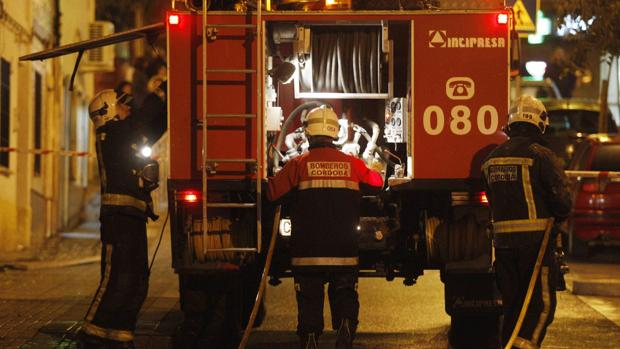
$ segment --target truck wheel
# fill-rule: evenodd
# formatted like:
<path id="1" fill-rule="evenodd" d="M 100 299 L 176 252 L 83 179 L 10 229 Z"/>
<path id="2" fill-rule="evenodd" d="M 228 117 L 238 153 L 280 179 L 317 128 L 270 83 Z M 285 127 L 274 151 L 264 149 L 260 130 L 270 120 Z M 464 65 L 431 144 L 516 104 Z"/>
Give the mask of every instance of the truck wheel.
<path id="1" fill-rule="evenodd" d="M 173 340 L 173 348 L 236 348 L 240 339 L 242 328 L 243 305 L 242 300 L 242 282 L 238 273 L 223 273 L 211 275 L 201 275 L 179 274 L 181 308 L 184 314 L 184 320 Z"/>
<path id="2" fill-rule="evenodd" d="M 500 315 L 496 314 L 478 314 L 466 315 L 460 314 L 451 316 L 451 325 L 449 333 L 449 338 L 450 348 L 457 349 L 468 349 L 472 348 L 489 349 L 496 349 L 501 348 L 500 339 L 500 323 L 499 319 Z"/>

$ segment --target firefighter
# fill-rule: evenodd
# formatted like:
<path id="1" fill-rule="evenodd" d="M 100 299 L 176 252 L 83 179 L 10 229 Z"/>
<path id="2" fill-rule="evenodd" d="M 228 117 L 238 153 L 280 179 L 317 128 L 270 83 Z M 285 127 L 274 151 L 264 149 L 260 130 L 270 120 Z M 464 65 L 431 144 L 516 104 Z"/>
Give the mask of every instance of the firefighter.
<path id="1" fill-rule="evenodd" d="M 153 212 L 150 191 L 157 187 L 158 167 L 156 162 L 141 154 L 139 146 L 144 138 L 139 135 L 131 116 L 131 95 L 110 89 L 101 91 L 94 97 L 89 106 L 89 114 L 96 131 L 96 145 L 101 185 L 101 205 L 100 212 L 102 251 L 100 284 L 85 317 L 85 322 L 78 337 L 81 348 L 133 348 L 134 331 L 138 313 L 147 295 L 148 285 L 148 268 L 146 222 L 148 217 L 154 220 L 158 217 Z"/>
<path id="2" fill-rule="evenodd" d="M 291 262 L 298 306 L 298 320 L 297 333 L 300 337 L 301 349 L 318 348 L 317 341 L 323 330 L 324 284 L 328 283 L 328 294 L 332 316 L 332 328 L 338 331 L 336 348 L 351 348 L 358 322 L 359 305 L 357 292 L 358 272 L 358 245 L 356 233 L 359 222 L 361 190 L 377 192 L 383 187 L 383 179 L 379 173 L 366 167 L 362 160 L 343 153 L 334 146 L 333 141 L 337 138 L 339 129 L 338 118 L 333 110 L 325 107 L 319 107 L 310 111 L 307 118 L 305 131 L 309 141 L 309 151 L 289 161 L 282 170 L 269 180 L 268 199 L 292 204 Z"/>
<path id="3" fill-rule="evenodd" d="M 483 164 L 484 181 L 493 220 L 495 255 L 495 265 L 497 284 L 502 296 L 504 317 L 502 336 L 504 348 L 510 340 L 513 330 L 518 327 L 513 340 L 514 348 L 539 348 L 545 336 L 546 329 L 552 322 L 556 306 L 557 265 L 554 257 L 555 245 L 554 230 L 550 235 L 534 286 L 532 295 L 523 321 L 519 323 L 518 318 L 524 303 L 539 251 L 544 244 L 545 232 L 550 217 L 557 223 L 566 219 L 571 210 L 571 197 L 561 161 L 546 145 L 542 137 L 549 123 L 545 108 L 539 100 L 530 96 L 521 96 L 510 109 L 506 131 L 510 139 L 492 151 Z"/>
<path id="4" fill-rule="evenodd" d="M 143 134 L 147 139 L 149 144 L 153 144 L 157 142 L 167 130 L 167 83 L 165 77 L 159 76 L 154 76 L 149 81 L 147 85 L 148 93 L 145 97 L 136 116 L 138 126 Z"/>

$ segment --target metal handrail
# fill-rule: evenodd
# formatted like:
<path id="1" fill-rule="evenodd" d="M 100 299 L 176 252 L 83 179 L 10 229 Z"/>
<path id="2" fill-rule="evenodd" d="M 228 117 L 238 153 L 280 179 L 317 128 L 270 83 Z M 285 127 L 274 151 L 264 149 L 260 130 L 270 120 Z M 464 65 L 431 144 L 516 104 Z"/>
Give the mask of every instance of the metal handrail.
<path id="1" fill-rule="evenodd" d="M 257 244 L 257 252 L 260 253 L 262 245 L 262 193 L 262 178 L 263 172 L 261 169 L 265 161 L 259 161 L 263 153 L 260 149 L 263 149 L 263 122 L 262 111 L 263 105 L 262 90 L 264 86 L 263 72 L 265 64 L 263 56 L 264 38 L 262 19 L 262 0 L 257 0 L 256 17 L 256 79 L 257 95 L 256 99 L 257 103 L 256 110 L 256 157 L 257 161 L 256 182 L 256 198 L 257 206 L 256 210 Z"/>
<path id="2" fill-rule="evenodd" d="M 262 155 L 263 141 L 262 109 L 263 105 L 262 99 L 264 60 L 262 53 L 264 45 L 264 35 L 262 21 L 262 0 L 257 0 L 256 19 L 256 69 L 207 69 L 207 29 L 210 27 L 223 26 L 227 25 L 209 25 L 207 18 L 207 0 L 203 0 L 202 22 L 203 70 L 203 88 L 202 119 L 200 123 L 202 130 L 202 197 L 202 221 L 207 223 L 207 207 L 215 207 L 207 202 L 207 167 L 203 164 L 217 162 L 255 162 L 259 165 L 256 174 L 256 221 L 257 237 L 256 248 L 240 248 L 208 249 L 204 243 L 204 252 L 224 252 L 247 251 L 260 253 L 262 245 L 262 226 L 261 222 L 262 210 L 261 194 L 262 190 L 263 167 L 261 159 Z M 257 101 L 255 119 L 256 117 L 256 159 L 207 159 L 207 119 L 214 116 L 207 113 L 207 73 L 233 73 L 256 74 Z M 203 223 L 202 228 L 203 242 L 207 240 L 208 230 L 208 225 Z M 248 114 L 239 114 L 240 117 L 253 117 Z M 222 117 L 222 114 L 213 114 Z"/>
<path id="3" fill-rule="evenodd" d="M 203 166 L 201 166 L 202 174 L 202 222 L 207 222 L 207 166 L 205 166 L 207 155 L 207 72 L 208 74 L 207 65 L 207 18 L 208 0 L 203 0 L 203 5 L 202 18 L 203 22 L 202 27 L 202 39 L 203 79 L 204 83 L 202 86 L 202 124 L 203 128 L 202 133 L 202 152 L 201 157 Z M 205 246 L 204 242 L 207 240 L 208 230 L 208 224 L 202 224 L 202 232 L 203 246 Z"/>

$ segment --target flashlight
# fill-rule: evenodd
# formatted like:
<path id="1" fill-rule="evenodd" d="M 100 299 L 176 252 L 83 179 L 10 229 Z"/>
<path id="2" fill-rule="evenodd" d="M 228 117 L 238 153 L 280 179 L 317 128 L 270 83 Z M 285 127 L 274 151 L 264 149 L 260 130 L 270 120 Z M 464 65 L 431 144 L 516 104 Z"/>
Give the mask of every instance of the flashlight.
<path id="1" fill-rule="evenodd" d="M 152 150 L 151 147 L 147 146 L 145 146 L 140 149 L 140 154 L 145 158 L 150 158 L 152 154 Z"/>

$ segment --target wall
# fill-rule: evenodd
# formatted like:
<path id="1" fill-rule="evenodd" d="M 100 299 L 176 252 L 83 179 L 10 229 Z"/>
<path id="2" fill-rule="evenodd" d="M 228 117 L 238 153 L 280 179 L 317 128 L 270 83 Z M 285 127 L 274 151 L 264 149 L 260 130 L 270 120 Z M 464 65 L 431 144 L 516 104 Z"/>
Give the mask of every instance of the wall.
<path id="1" fill-rule="evenodd" d="M 95 0 L 33 0 L 15 1 L 0 0 L 0 7 L 4 13 L 0 17 L 0 57 L 10 62 L 10 147 L 18 150 L 10 152 L 9 168 L 0 168 L 0 249 L 2 253 L 19 251 L 34 254 L 45 239 L 70 223 L 67 217 L 78 216 L 83 207 L 69 203 L 81 203 L 93 174 L 83 170 L 77 180 L 71 179 L 69 159 L 59 156 L 57 152 L 40 156 L 40 172 L 35 174 L 34 167 L 35 156 L 31 152 L 35 147 L 35 71 L 41 76 L 41 90 L 40 148 L 57 150 L 64 149 L 69 150 L 66 139 L 71 135 L 89 150 L 90 132 L 88 118 L 85 108 L 93 93 L 93 74 L 77 74 L 75 93 L 69 94 L 66 89 L 64 77 L 70 76 L 75 60 L 75 55 L 62 58 L 31 62 L 20 62 L 18 57 L 51 48 L 55 40 L 54 15 L 57 1 L 61 10 L 60 25 L 61 30 L 60 45 L 88 38 L 88 23 L 95 19 Z M 88 168 L 89 159 L 78 167 Z M 72 128 L 67 125 L 80 125 L 79 129 Z M 68 127 L 73 133 L 67 132 Z"/>

